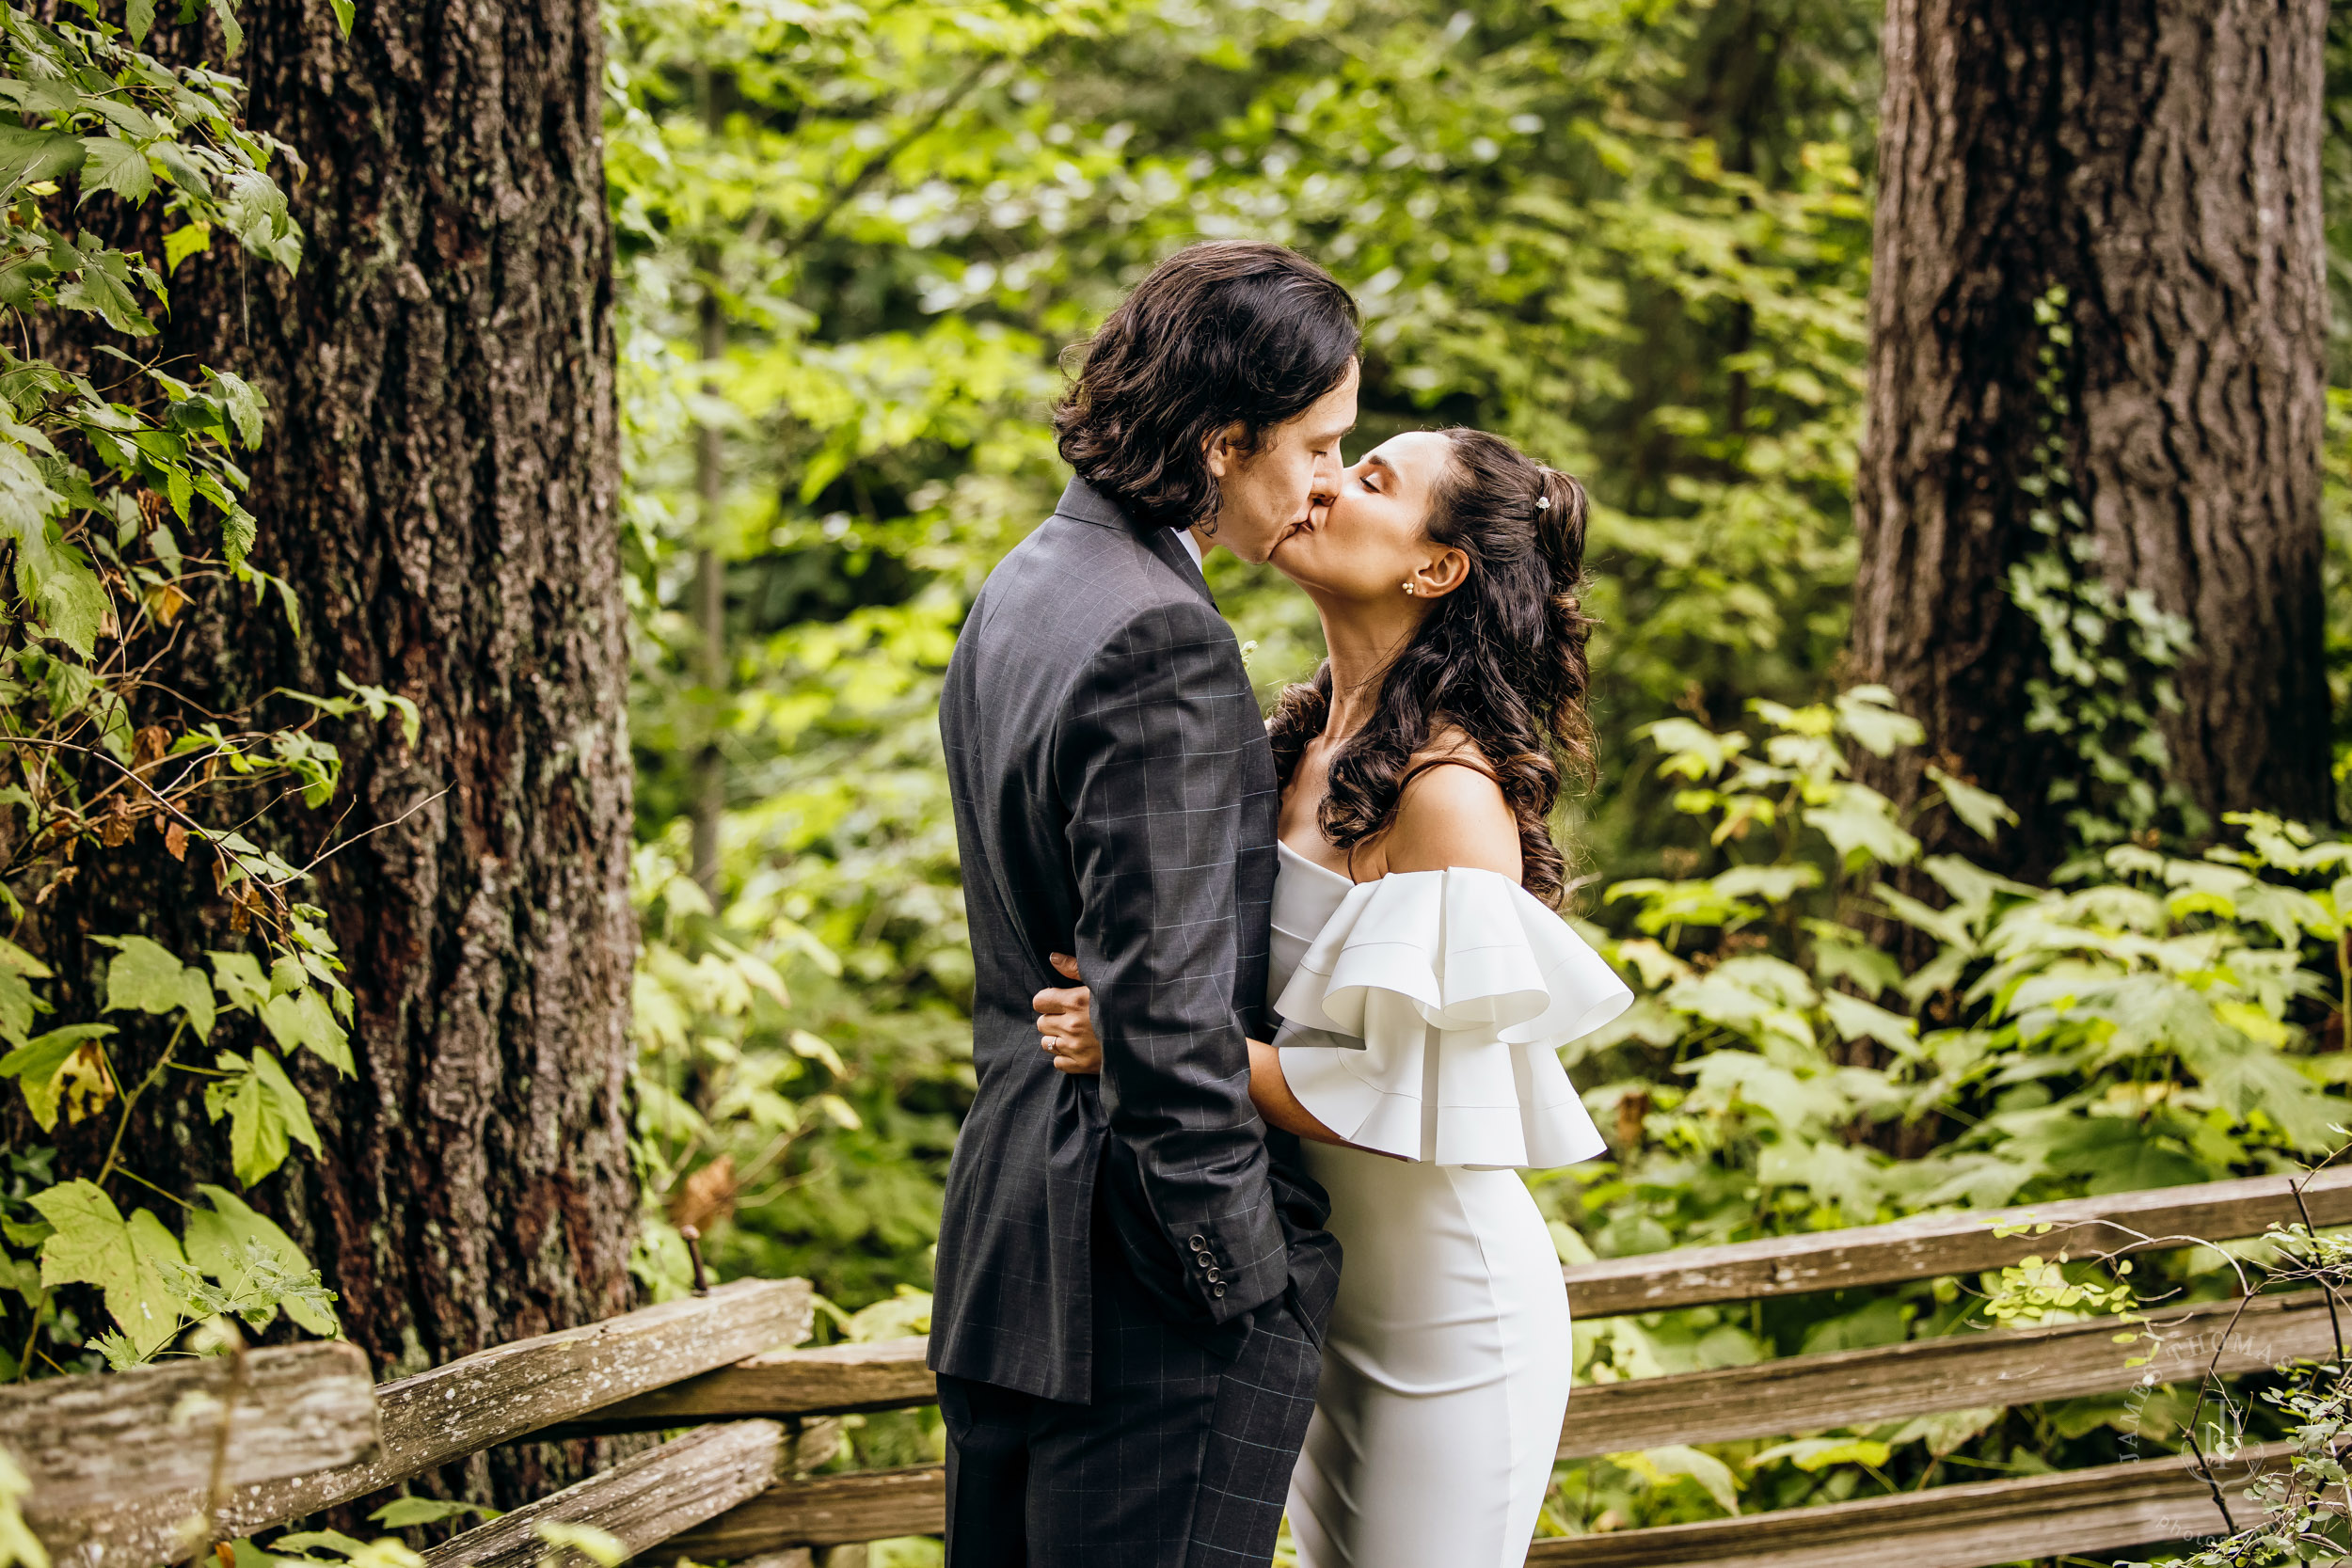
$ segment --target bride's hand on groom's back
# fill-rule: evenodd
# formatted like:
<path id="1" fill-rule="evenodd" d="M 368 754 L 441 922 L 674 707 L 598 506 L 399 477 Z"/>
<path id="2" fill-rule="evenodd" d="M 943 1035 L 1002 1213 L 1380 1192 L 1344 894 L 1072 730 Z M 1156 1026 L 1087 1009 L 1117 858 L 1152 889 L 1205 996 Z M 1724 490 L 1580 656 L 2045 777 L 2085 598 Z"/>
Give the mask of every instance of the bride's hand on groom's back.
<path id="1" fill-rule="evenodd" d="M 1103 1053 L 1090 1019 L 1090 990 L 1080 983 L 1068 988 L 1051 988 L 1040 990 L 1033 999 L 1041 1048 L 1052 1056 L 1055 1069 L 1073 1075 L 1100 1074 Z M 1056 953 L 1049 957 L 1055 970 L 1074 983 L 1080 979 L 1075 958 L 1069 955 Z"/>

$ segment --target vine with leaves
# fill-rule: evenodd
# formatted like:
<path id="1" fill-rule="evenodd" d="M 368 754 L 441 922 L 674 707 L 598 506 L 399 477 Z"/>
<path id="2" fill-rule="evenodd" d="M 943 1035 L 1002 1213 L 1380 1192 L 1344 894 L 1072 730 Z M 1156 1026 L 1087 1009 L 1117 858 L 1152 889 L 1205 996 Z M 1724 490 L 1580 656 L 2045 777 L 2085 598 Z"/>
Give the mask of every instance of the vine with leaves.
<path id="1" fill-rule="evenodd" d="M 13 4 L 0 9 L 0 545 L 11 588 L 0 609 L 0 1076 L 13 1084 L 12 1124 L 46 1136 L 73 1124 L 112 1120 L 98 1155 L 74 1167 L 52 1143 L 19 1138 L 0 1159 L 0 1377 L 21 1379 L 197 1353 L 183 1333 L 202 1322 L 215 1350 L 284 1314 L 310 1333 L 336 1333 L 332 1298 L 301 1251 L 246 1195 L 319 1135 L 285 1063 L 305 1051 L 349 1076 L 352 1004 L 324 911 L 301 898 L 308 869 L 262 845 L 271 814 L 328 801 L 341 773 L 329 726 L 345 718 L 419 725 L 407 700 L 345 681 L 335 694 L 274 692 L 246 713 L 199 712 L 178 704 L 157 675 L 194 606 L 212 594 L 273 595 L 298 633 L 294 590 L 253 559 L 259 522 L 244 506 L 246 455 L 263 441 L 269 407 L 262 392 L 223 367 L 168 364 L 150 352 L 176 274 L 230 247 L 291 272 L 302 263 L 302 239 L 272 166 L 300 167 L 291 149 L 242 122 L 241 83 L 206 66 L 169 64 L 145 51 L 156 8 L 74 0 L 56 21 Z M 45 928 L 41 911 L 87 863 L 151 832 L 170 857 L 207 868 L 239 946 L 183 955 L 135 930 L 82 936 Z M 211 1183 L 175 1194 L 138 1176 L 121 1156 L 135 1107 L 163 1095 L 194 1095 L 226 1141 L 237 1192 Z M 98 202 L 160 208 L 158 254 L 114 243 L 82 220 Z M 133 1078 L 115 1049 L 120 1022 L 142 1014 L 168 1033 L 154 1065 Z M 92 318 L 100 341 L 83 362 L 40 348 L 75 316 Z M 243 41 L 228 0 L 208 0 L 231 55 Z M 60 1016 L 59 996 L 99 997 L 94 1016 Z"/>
<path id="2" fill-rule="evenodd" d="M 2098 571 L 2096 546 L 2068 467 L 2063 424 L 2070 411 L 2067 359 L 2074 341 L 2066 289 L 2054 285 L 2033 303 L 2039 331 L 2035 467 L 2020 483 L 2032 501 L 2028 524 L 2047 543 L 2010 569 L 2009 595 L 2040 630 L 2049 667 L 2048 676 L 2028 681 L 2027 729 L 2057 734 L 2075 752 L 2081 769 L 2052 778 L 2048 798 L 2070 807 L 2066 820 L 2086 851 L 2169 831 L 2192 839 L 2203 836 L 2211 825 L 2170 776 L 2170 755 L 2159 727 L 2161 716 L 2181 706 L 2170 673 L 2193 649 L 2193 630 L 2185 618 L 2163 610 L 2144 588 L 2117 593 Z"/>

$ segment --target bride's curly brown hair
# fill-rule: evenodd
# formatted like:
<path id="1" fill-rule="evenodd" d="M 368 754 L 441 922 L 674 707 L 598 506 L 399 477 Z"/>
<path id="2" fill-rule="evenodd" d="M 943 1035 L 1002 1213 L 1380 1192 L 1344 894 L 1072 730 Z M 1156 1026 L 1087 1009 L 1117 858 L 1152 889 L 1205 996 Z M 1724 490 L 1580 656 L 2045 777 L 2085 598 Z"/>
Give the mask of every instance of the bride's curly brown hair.
<path id="1" fill-rule="evenodd" d="M 1576 479 L 1531 460 L 1507 441 L 1472 429 L 1443 431 L 1453 449 L 1447 471 L 1435 492 L 1423 530 L 1432 543 L 1462 549 L 1471 562 L 1468 580 L 1434 604 L 1413 638 L 1385 669 L 1375 714 L 1334 755 L 1318 823 L 1331 844 L 1349 850 L 1391 825 L 1409 762 L 1449 728 L 1465 735 L 1490 767 L 1518 823 L 1526 891 L 1556 908 L 1563 897 L 1565 860 L 1548 827 L 1566 770 L 1591 778 L 1596 747 L 1586 706 L 1590 622 L 1580 603 L 1589 500 Z M 1308 741 L 1324 730 L 1333 681 L 1327 659 L 1311 681 L 1285 688 L 1268 722 L 1280 781 L 1286 786 Z"/>

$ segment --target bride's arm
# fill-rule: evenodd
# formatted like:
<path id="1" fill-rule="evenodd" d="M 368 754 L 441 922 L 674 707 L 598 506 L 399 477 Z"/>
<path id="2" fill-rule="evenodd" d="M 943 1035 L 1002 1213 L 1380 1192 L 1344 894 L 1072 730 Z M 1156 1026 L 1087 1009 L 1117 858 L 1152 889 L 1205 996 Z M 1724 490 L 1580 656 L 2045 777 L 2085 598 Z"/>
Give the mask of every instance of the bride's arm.
<path id="1" fill-rule="evenodd" d="M 1040 990 L 1033 999 L 1042 1048 L 1053 1056 L 1056 1069 L 1076 1075 L 1100 1073 L 1101 1051 L 1090 1019 L 1090 990 L 1082 985 Z M 1291 1092 L 1281 1069 L 1279 1051 L 1265 1041 L 1248 1040 L 1250 1066 L 1249 1098 L 1266 1124 L 1306 1138 L 1344 1147 L 1344 1141 L 1316 1118 Z M 1051 956 L 1056 969 L 1074 982 L 1078 977 L 1074 959 L 1058 954 Z"/>
<path id="2" fill-rule="evenodd" d="M 1344 1140 L 1315 1117 L 1291 1092 L 1280 1065 L 1280 1053 L 1272 1045 L 1253 1038 L 1248 1041 L 1250 1063 L 1249 1098 L 1262 1117 L 1269 1125 L 1307 1139 L 1347 1148 Z"/>

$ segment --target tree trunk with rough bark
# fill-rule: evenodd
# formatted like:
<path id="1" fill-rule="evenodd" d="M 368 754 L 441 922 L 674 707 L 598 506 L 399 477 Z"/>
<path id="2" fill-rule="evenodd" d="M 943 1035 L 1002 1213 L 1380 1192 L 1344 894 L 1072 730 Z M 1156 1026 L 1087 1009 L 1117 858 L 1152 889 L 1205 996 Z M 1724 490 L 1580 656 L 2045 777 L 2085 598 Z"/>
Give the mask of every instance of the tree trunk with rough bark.
<path id="1" fill-rule="evenodd" d="M 625 731 L 626 629 L 616 525 L 617 444 L 598 15 L 590 1 L 365 0 L 347 40 L 323 0 L 263 0 L 241 8 L 249 125 L 290 143 L 309 166 L 298 182 L 278 167 L 307 237 L 300 275 L 290 279 L 220 237 L 178 273 L 162 352 L 238 371 L 272 404 L 248 503 L 261 523 L 253 561 L 294 585 L 303 622 L 291 633 L 275 601 L 227 591 L 185 611 L 159 675 L 180 698 L 223 711 L 269 703 L 273 688 L 335 694 L 339 675 L 412 697 L 423 719 L 413 747 L 394 723 L 337 725 L 344 779 L 328 809 L 277 808 L 266 831 L 295 864 L 343 840 L 301 895 L 325 909 L 355 992 L 357 1079 L 343 1082 L 306 1053 L 290 1060 L 326 1146 L 322 1158 L 300 1151 L 246 1196 L 278 1217 L 339 1292 L 344 1326 L 384 1378 L 628 1308 L 636 1193 L 626 1132 L 627 1012 L 636 932 L 627 895 L 632 767 Z M 213 887 L 147 833 L 84 864 L 45 918 L 51 943 L 76 931 L 149 930 L 183 954 L 243 945 Z M 228 1178 L 224 1130 L 205 1126 L 195 1094 L 154 1094 L 125 1144 L 135 1172 L 175 1191 Z M 512 1501 L 561 1479 L 562 1454 L 506 1449 L 476 1462 L 476 1481 Z M 158 48 L 220 60 L 217 27 L 189 27 Z M 184 725 L 188 710 L 156 694 L 155 716 Z M 125 1035 L 134 1073 L 157 1042 Z"/>
<path id="2" fill-rule="evenodd" d="M 1925 820 L 1929 844 L 2033 876 L 2065 857 L 2072 836 L 2050 785 L 2083 769 L 2059 736 L 2027 731 L 2028 685 L 2052 669 L 2042 631 L 2010 596 L 2011 568 L 2053 546 L 2031 524 L 2047 435 L 2080 517 L 2078 572 L 2182 619 L 2195 644 L 2173 676 L 2182 704 L 2160 722 L 2170 781 L 2204 814 L 2256 807 L 2323 820 L 2332 816 L 2322 637 L 2320 481 L 2326 310 L 2319 177 L 2325 0 L 1890 0 L 1886 24 L 1867 436 L 1858 483 L 1859 570 L 1853 636 L 1856 673 L 1885 684 L 1927 725 L 1931 756 L 2006 799 L 2025 818 L 1991 851 L 1939 811 Z M 1923 788 L 1919 762 L 1864 759 L 1864 776 L 1906 804 Z M 2064 332 L 2054 360 L 2035 304 L 2056 297 Z"/>

